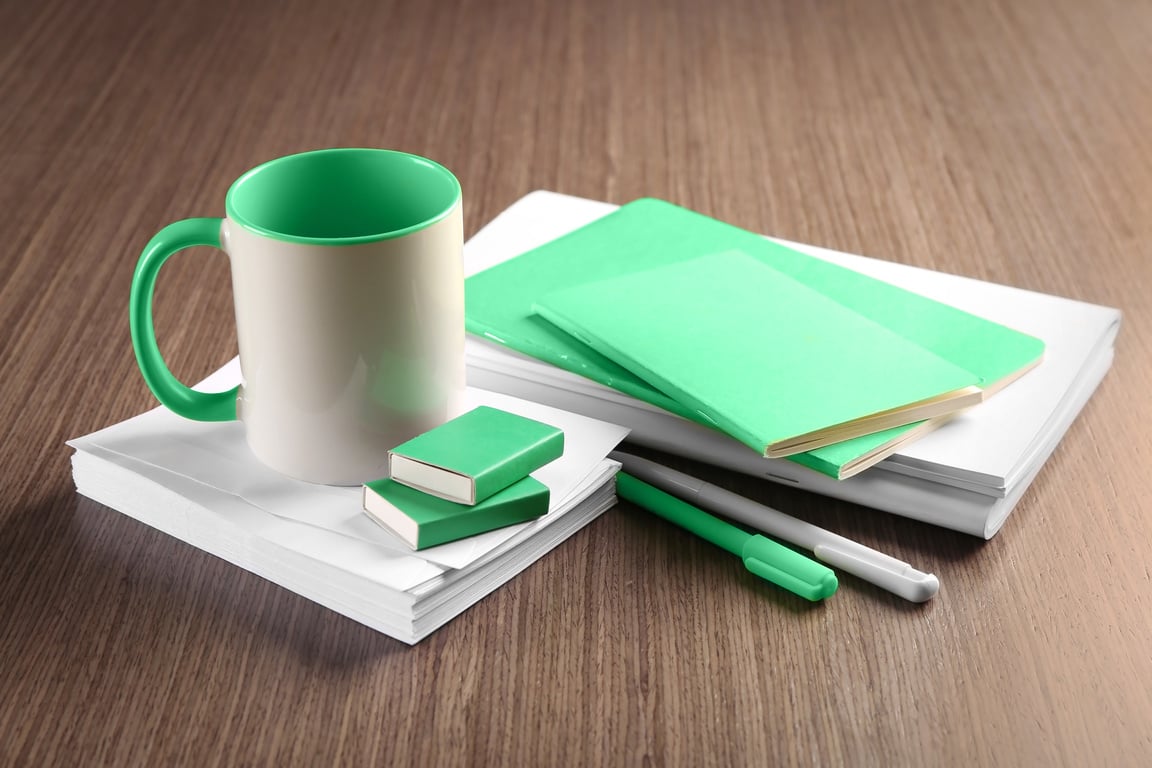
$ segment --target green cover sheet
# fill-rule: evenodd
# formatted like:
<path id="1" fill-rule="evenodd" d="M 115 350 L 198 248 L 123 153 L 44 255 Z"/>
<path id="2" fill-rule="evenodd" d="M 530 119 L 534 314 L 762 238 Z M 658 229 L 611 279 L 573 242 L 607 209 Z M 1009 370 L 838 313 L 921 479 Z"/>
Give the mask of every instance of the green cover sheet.
<path id="1" fill-rule="evenodd" d="M 466 279 L 466 330 L 596 381 L 690 419 L 707 423 L 686 407 L 534 313 L 532 304 L 550 293 L 581 284 L 674 263 L 726 250 L 738 249 L 975 374 L 985 389 L 1035 364 L 1043 354 L 1043 341 L 898 287 L 777 244 L 761 236 L 663 201 L 649 198 L 634 201 L 584 227 Z M 906 425 L 795 455 L 788 458 L 836 478 L 844 465 L 913 429 Z"/>
<path id="2" fill-rule="evenodd" d="M 689 408 L 694 414 L 764 454 L 777 455 L 801 451 L 778 445 L 810 434 L 809 442 L 837 442 L 814 435 L 857 420 L 977 385 L 977 376 L 743 252 L 734 249 L 547 294 L 534 305 L 538 314 Z M 894 424 L 907 424 L 925 417 L 922 413 L 902 413 Z M 856 435 L 877 431 L 857 424 Z"/>

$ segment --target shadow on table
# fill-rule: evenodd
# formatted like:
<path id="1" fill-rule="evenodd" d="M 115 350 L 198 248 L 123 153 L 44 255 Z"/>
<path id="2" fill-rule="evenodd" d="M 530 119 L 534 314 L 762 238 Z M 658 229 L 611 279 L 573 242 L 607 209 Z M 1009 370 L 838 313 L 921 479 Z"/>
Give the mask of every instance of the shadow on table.
<path id="1" fill-rule="evenodd" d="M 8 648 L 31 647 L 41 642 L 97 643 L 91 632 L 104 632 L 111 642 L 156 642 L 157 637 L 185 644 L 210 642 L 223 652 L 284 651 L 329 673 L 350 674 L 386 655 L 409 650 L 406 645 L 209 554 L 74 493 L 62 491 L 22 509 L 9 510 L 0 520 L 0 602 L 3 606 Z"/>

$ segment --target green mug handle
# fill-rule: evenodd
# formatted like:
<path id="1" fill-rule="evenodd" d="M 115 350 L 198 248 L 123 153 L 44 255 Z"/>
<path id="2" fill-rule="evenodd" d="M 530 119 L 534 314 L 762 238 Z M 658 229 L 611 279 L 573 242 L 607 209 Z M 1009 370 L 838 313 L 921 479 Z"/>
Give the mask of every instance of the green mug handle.
<path id="1" fill-rule="evenodd" d="M 228 421 L 237 419 L 236 401 L 239 391 L 238 386 L 224 392 L 205 393 L 195 391 L 181 383 L 171 372 L 162 358 L 156 341 L 152 310 L 155 283 L 161 266 L 176 252 L 189 247 L 203 245 L 222 248 L 220 234 L 222 218 L 195 218 L 175 222 L 165 227 L 152 238 L 142 252 L 133 277 L 130 298 L 129 315 L 131 335 L 138 365 L 148 386 L 161 403 L 180 416 L 198 421 Z"/>

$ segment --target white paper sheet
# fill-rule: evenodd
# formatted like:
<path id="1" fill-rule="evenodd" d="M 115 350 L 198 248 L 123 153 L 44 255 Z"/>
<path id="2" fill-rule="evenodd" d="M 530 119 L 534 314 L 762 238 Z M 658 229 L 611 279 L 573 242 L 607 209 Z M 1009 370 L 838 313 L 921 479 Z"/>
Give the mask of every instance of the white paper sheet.
<path id="1" fill-rule="evenodd" d="M 414 553 L 399 537 L 371 521 L 362 511 L 362 488 L 317 485 L 285 477 L 260 463 L 249 451 L 240 422 L 201 422 L 186 420 L 161 407 L 68 443 L 79 449 L 95 448 L 140 462 L 220 491 L 278 518 L 349 539 L 362 541 L 393 553 L 453 569 L 465 568 L 530 526 L 546 527 L 555 513 L 585 494 L 590 478 L 589 471 L 627 435 L 627 428 L 501 394 L 469 387 L 465 399 L 467 409 L 482 404 L 511 411 L 561 428 L 565 436 L 564 455 L 532 474 L 550 488 L 550 512 L 539 520 L 508 527 Z M 235 359 L 197 386 L 202 390 L 222 390 L 240 381 L 239 363 Z"/>

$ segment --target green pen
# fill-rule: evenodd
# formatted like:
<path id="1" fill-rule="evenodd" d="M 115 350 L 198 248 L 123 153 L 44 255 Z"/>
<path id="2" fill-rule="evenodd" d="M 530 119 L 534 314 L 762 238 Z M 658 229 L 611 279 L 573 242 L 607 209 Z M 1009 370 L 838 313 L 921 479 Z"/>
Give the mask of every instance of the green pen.
<path id="1" fill-rule="evenodd" d="M 837 577 L 832 570 L 764 536 L 748 533 L 622 471 L 617 474 L 617 492 L 619 496 L 741 557 L 747 569 L 756 575 L 811 601 L 818 601 L 833 595 L 838 587 Z"/>

